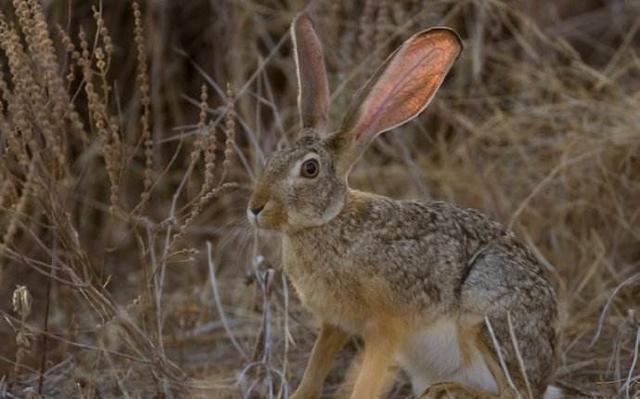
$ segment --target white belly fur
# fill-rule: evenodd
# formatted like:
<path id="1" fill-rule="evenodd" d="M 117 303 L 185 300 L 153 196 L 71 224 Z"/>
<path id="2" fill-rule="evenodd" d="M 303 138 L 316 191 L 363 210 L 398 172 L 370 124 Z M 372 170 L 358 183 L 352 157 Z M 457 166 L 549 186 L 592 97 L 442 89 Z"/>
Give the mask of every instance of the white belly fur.
<path id="1" fill-rule="evenodd" d="M 453 381 L 478 388 L 497 395 L 498 388 L 495 380 L 478 350 L 474 346 L 467 351 L 469 358 L 465 361 L 459 341 L 458 328 L 454 320 L 441 320 L 410 338 L 405 348 L 399 352 L 397 359 L 398 363 L 410 376 L 414 392 L 418 396 L 429 386 L 438 382 Z"/>

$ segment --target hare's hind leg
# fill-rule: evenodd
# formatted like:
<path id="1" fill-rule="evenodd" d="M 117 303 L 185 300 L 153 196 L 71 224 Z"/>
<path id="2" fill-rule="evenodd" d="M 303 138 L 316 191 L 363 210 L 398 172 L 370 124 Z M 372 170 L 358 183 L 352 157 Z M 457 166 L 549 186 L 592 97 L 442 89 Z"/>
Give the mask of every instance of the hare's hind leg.
<path id="1" fill-rule="evenodd" d="M 516 397 L 494 354 L 481 337 L 476 336 L 475 342 L 473 347 L 479 352 L 480 360 L 489 370 L 494 379 L 498 394 L 493 393 L 481 388 L 456 381 L 448 381 L 436 383 L 426 389 L 419 399 L 505 399 L 512 399 Z M 478 372 L 478 368 L 475 369 L 467 368 L 466 372 L 471 373 Z"/>
<path id="2" fill-rule="evenodd" d="M 456 382 L 444 382 L 440 383 L 437 383 L 429 387 L 418 399 L 494 399 L 498 398 L 503 399 L 512 398 L 512 396 L 497 396 L 490 394 L 485 391 Z"/>
<path id="3" fill-rule="evenodd" d="M 479 349 L 483 350 L 483 356 L 496 380 L 502 378 L 499 387 L 501 394 L 504 390 L 505 380 L 509 388 L 525 398 L 542 398 L 553 375 L 555 367 L 556 338 L 555 329 L 557 314 L 557 307 L 555 295 L 540 266 L 534 263 L 527 255 L 523 255 L 509 247 L 492 246 L 482 251 L 471 265 L 468 275 L 461 288 L 461 307 L 465 313 L 481 317 L 479 338 L 477 344 Z M 501 361 L 497 357 L 498 351 L 501 355 Z"/>

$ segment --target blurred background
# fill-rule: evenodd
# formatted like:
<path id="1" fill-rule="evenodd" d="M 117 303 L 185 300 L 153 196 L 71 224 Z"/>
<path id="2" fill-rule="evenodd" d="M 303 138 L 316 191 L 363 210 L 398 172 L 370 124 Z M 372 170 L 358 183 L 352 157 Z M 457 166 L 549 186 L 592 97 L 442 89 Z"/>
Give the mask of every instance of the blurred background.
<path id="1" fill-rule="evenodd" d="M 295 74 L 288 28 L 297 11 L 308 10 L 324 43 L 332 97 L 332 126 L 336 129 L 353 94 L 392 50 L 416 31 L 442 24 L 458 31 L 466 47 L 428 110 L 414 121 L 377 139 L 349 178 L 353 187 L 395 197 L 445 200 L 481 210 L 512 228 L 531 247 L 554 279 L 561 302 L 559 368 L 554 383 L 567 391 L 569 397 L 636 398 L 640 395 L 640 80 L 640 1 L 567 1 L 267 0 L 116 1 L 6 0 L 0 7 L 0 397 L 102 398 L 129 397 L 286 398 L 299 381 L 315 335 L 315 327 L 280 271 L 278 237 L 254 232 L 245 220 L 245 207 L 254 182 L 271 151 L 287 142 L 297 127 Z M 328 397 L 336 390 L 359 343 L 355 338 L 341 355 L 325 389 Z M 411 388 L 401 374 L 390 397 L 408 397 Z"/>

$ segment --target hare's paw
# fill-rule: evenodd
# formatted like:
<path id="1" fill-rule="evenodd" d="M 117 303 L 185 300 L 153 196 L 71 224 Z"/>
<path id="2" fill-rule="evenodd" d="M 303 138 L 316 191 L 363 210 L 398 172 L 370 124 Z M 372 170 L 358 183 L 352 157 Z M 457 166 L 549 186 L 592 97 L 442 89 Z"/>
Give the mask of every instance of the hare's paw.
<path id="1" fill-rule="evenodd" d="M 304 386 L 300 386 L 295 390 L 291 396 L 289 396 L 289 399 L 316 399 L 320 397 L 319 393 L 313 390 L 307 389 L 306 390 Z"/>
<path id="2" fill-rule="evenodd" d="M 458 383 L 452 382 L 445 382 L 439 383 L 430 386 L 418 399 L 484 399 L 497 398 L 486 393 Z"/>

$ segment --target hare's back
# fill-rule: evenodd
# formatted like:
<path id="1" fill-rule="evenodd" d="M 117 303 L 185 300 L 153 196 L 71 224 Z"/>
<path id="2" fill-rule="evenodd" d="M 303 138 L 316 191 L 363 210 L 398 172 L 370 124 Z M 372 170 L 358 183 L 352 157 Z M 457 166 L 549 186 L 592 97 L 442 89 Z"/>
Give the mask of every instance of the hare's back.
<path id="1" fill-rule="evenodd" d="M 504 289 L 514 288 L 521 280 L 527 285 L 527 281 L 543 279 L 542 270 L 530 252 L 509 232 L 499 223 L 475 210 L 467 209 L 445 202 L 397 201 L 382 197 L 369 197 L 358 212 L 337 223 L 338 228 L 328 236 L 339 236 L 339 246 L 343 248 L 342 259 L 352 259 L 351 265 L 368 276 L 381 275 L 388 281 L 401 302 L 411 302 L 418 306 L 439 307 L 444 311 L 458 309 L 461 304 L 462 294 L 469 284 L 477 284 L 490 290 L 493 280 Z M 476 261 L 480 259 L 480 254 L 496 265 L 488 268 L 481 266 L 476 270 Z"/>

